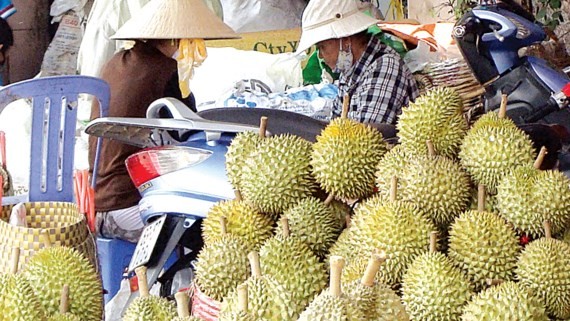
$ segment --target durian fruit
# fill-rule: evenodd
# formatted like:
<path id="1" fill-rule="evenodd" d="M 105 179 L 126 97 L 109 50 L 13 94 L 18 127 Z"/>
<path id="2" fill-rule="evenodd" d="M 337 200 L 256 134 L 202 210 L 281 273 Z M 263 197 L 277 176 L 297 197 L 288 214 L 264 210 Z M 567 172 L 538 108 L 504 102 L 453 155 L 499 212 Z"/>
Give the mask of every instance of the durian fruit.
<path id="1" fill-rule="evenodd" d="M 172 319 L 171 321 L 201 321 L 200 317 L 190 316 L 189 300 L 189 296 L 186 292 L 182 291 L 183 292 L 177 292 L 175 295 L 178 316 Z"/>
<path id="2" fill-rule="evenodd" d="M 486 279 L 497 279 L 509 281 L 514 279 L 514 271 L 520 248 L 518 237 L 512 227 L 502 218 L 497 214 L 481 211 L 467 211 L 459 216 L 451 226 L 449 233 L 449 245 L 448 256 L 453 260 L 454 264 L 466 273 L 476 290 L 480 290 L 486 286 Z"/>
<path id="3" fill-rule="evenodd" d="M 505 119 L 503 110 L 506 110 L 506 99 L 504 104 L 502 104 L 500 113 L 501 117 L 494 112 L 490 112 L 482 116 L 472 127 L 468 132 L 461 146 L 459 157 L 463 166 L 471 176 L 475 183 L 485 185 L 490 194 L 495 194 L 497 186 L 504 176 L 508 174 L 511 170 L 519 166 L 528 165 L 532 164 L 536 155 L 530 137 L 521 130 L 509 119 Z"/>
<path id="4" fill-rule="evenodd" d="M 103 314 L 103 291 L 100 278 L 89 260 L 73 248 L 56 246 L 44 248 L 35 253 L 27 263 L 23 273 L 39 298 L 42 305 L 48 315 L 54 314 L 59 310 L 61 290 L 65 284 L 69 284 L 69 312 L 86 321 L 100 321 Z"/>
<path id="5" fill-rule="evenodd" d="M 297 136 L 285 134 L 263 139 L 256 150 L 251 153 L 246 165 L 241 172 L 241 193 L 244 199 L 252 204 L 262 212 L 271 215 L 273 219 L 277 220 L 278 216 L 301 199 L 311 196 L 316 189 L 316 184 L 312 176 L 310 162 L 312 147 L 311 143 Z"/>
<path id="6" fill-rule="evenodd" d="M 519 283 L 540 298 L 545 305 L 547 313 L 552 316 L 561 319 L 566 319 L 570 318 L 570 272 L 567 267 L 570 266 L 570 246 L 568 243 L 552 238 L 551 233 L 551 227 L 549 222 L 545 222 L 545 237 L 533 241 L 526 246 L 519 257 L 516 272 L 517 279 Z"/>
<path id="7" fill-rule="evenodd" d="M 346 227 L 347 217 L 350 217 L 352 210 L 352 208 L 345 203 L 337 200 L 332 200 L 329 204 L 330 209 L 332 210 L 334 215 L 337 219 L 338 225 L 338 230 L 341 231 Z"/>
<path id="8" fill-rule="evenodd" d="M 392 178 L 394 177 L 400 177 L 403 175 L 403 171 L 407 169 L 409 163 L 413 157 L 418 154 L 413 153 L 400 144 L 401 145 L 397 145 L 385 154 L 377 166 L 377 170 L 375 175 L 376 179 L 376 185 L 378 188 L 378 194 L 388 199 L 390 196 L 390 190 L 385 186 L 391 186 Z"/>
<path id="9" fill-rule="evenodd" d="M 288 314 L 292 320 L 296 320 L 291 316 L 297 316 L 304 308 L 326 285 L 327 276 L 325 268 L 318 258 L 309 247 L 298 239 L 290 236 L 288 218 L 282 218 L 281 223 L 283 230 L 280 234 L 270 239 L 264 244 L 260 250 L 260 254 L 262 274 L 275 280 L 283 286 L 284 290 L 291 294 L 290 310 Z"/>
<path id="10" fill-rule="evenodd" d="M 60 303 L 60 308 L 59 312 L 49 317 L 47 321 L 81 321 L 81 319 L 77 316 L 68 312 L 69 310 L 69 287 L 67 284 L 63 286 Z"/>
<path id="11" fill-rule="evenodd" d="M 471 300 L 465 308 L 460 320 L 465 321 L 496 321 L 501 320 L 524 321 L 548 321 L 544 306 L 536 296 L 525 288 L 519 283 L 508 281 L 489 288 L 481 292 Z"/>
<path id="12" fill-rule="evenodd" d="M 319 294 L 300 315 L 298 321 L 315 321 L 319 320 L 340 321 L 360 321 L 369 320 L 363 312 L 358 308 L 353 300 L 342 292 L 341 281 L 342 269 L 345 263 L 343 257 L 331 257 L 330 282 L 330 287 Z"/>
<path id="13" fill-rule="evenodd" d="M 22 274 L 18 273 L 18 267 L 20 252 L 19 248 L 14 248 L 12 252 L 12 259 L 11 263 L 12 269 L 11 274 L 4 275 L 0 275 L 0 321 L 30 321 L 45 320 L 46 316 L 45 311 L 41 304 L 40 300 L 37 296 L 29 282 Z"/>
<path id="14" fill-rule="evenodd" d="M 249 251 L 258 250 L 265 241 L 273 235 L 273 222 L 270 217 L 262 213 L 246 202 L 241 200 L 230 200 L 228 201 L 222 201 L 217 203 L 209 210 L 208 215 L 203 221 L 202 226 L 202 235 L 206 244 L 219 239 L 221 235 L 220 218 L 225 217 L 227 232 L 241 238 L 246 244 Z"/>
<path id="15" fill-rule="evenodd" d="M 336 240 L 341 232 L 338 226 L 338 219 L 328 204 L 325 203 L 314 197 L 310 197 L 301 200 L 296 204 L 285 211 L 281 216 L 288 219 L 289 228 L 291 237 L 297 238 L 307 245 L 318 257 L 323 257 L 327 254 L 329 249 Z M 281 234 L 283 230 L 282 223 L 280 219 L 276 230 L 277 234 Z"/>
<path id="16" fill-rule="evenodd" d="M 352 244 L 357 244 L 357 249 L 370 252 L 374 249 L 380 249 L 386 252 L 387 260 L 380 270 L 381 280 L 393 287 L 397 287 L 406 269 L 416 256 L 428 251 L 430 242 L 429 232 L 436 230 L 435 226 L 422 210 L 411 204 L 405 202 L 395 201 L 396 193 L 397 179 L 393 178 L 391 200 L 387 202 L 378 197 L 373 197 L 369 199 L 361 206 L 355 210 L 355 218 L 352 223 L 350 235 Z M 349 260 L 358 255 L 357 251 L 349 256 Z"/>
<path id="17" fill-rule="evenodd" d="M 539 170 L 546 151 L 543 147 L 534 166 L 521 166 L 513 170 L 510 175 L 505 176 L 498 187 L 497 200 L 497 207 L 501 215 L 515 226 L 518 230 L 535 238 L 545 235 L 541 223 L 546 220 L 552 223 L 552 234 L 558 234 L 564 230 L 570 221 L 570 181 L 563 173 L 556 170 Z"/>
<path id="18" fill-rule="evenodd" d="M 409 321 L 410 319 L 402 304 L 399 296 L 385 284 L 375 281 L 376 276 L 381 265 L 386 260 L 385 253 L 373 254 L 369 260 L 365 271 L 361 276 L 361 280 L 357 280 L 347 283 L 342 283 L 344 287 L 344 291 L 350 300 L 354 302 L 358 309 L 372 321 Z"/>
<path id="19" fill-rule="evenodd" d="M 139 291 L 140 296 L 133 301 L 128 307 L 123 317 L 123 321 L 169 321 L 176 317 L 176 308 L 173 302 L 170 302 L 164 298 L 150 295 L 148 286 L 147 275 L 147 267 L 142 266 L 135 269 L 136 274 L 138 279 Z"/>
<path id="20" fill-rule="evenodd" d="M 247 256 L 248 252 L 248 248 L 245 242 L 240 238 L 231 234 L 227 233 L 227 227 L 224 216 L 220 220 L 220 224 L 222 232 L 219 239 L 204 246 L 198 255 L 195 267 L 195 273 L 196 283 L 201 291 L 213 300 L 220 301 L 235 287 L 246 280 L 250 274 Z"/>
<path id="21" fill-rule="evenodd" d="M 239 311 L 235 312 L 225 313 L 220 313 L 219 321 L 255 321 L 258 319 L 252 315 L 249 311 L 248 302 L 248 285 L 245 283 L 238 285 L 237 289 L 238 297 Z"/>
<path id="22" fill-rule="evenodd" d="M 347 107 L 343 105 L 343 117 L 332 120 L 317 138 L 313 148 L 311 162 L 314 177 L 326 193 L 334 195 L 338 199 L 346 200 L 359 199 L 369 196 L 373 193 L 376 167 L 383 155 L 387 150 L 387 146 L 383 139 L 382 134 L 377 130 L 365 124 L 346 118 Z"/>
<path id="23" fill-rule="evenodd" d="M 405 273 L 402 283 L 402 300 L 412 320 L 422 320 L 459 321 L 464 307 L 474 294 L 474 289 L 466 275 L 461 270 L 454 266 L 452 261 L 442 253 L 436 251 L 436 232 L 432 232 L 430 252 L 417 257 Z"/>
<path id="24" fill-rule="evenodd" d="M 258 133 L 248 131 L 239 133 L 233 138 L 229 147 L 225 155 L 225 165 L 227 177 L 232 185 L 236 190 L 241 190 L 241 186 L 240 182 L 242 169 L 246 166 L 246 162 L 250 154 L 256 150 L 262 139 Z"/>
<path id="25" fill-rule="evenodd" d="M 422 154 L 428 152 L 424 141 L 429 140 L 433 142 L 437 154 L 450 158 L 455 158 L 458 152 L 462 141 L 467 131 L 468 125 L 462 113 L 462 103 L 461 99 L 453 89 L 442 87 L 438 87 L 430 90 L 424 95 L 420 96 L 415 102 L 410 103 L 408 107 L 403 109 L 398 121 L 397 128 L 400 141 L 407 149 L 416 151 Z"/>

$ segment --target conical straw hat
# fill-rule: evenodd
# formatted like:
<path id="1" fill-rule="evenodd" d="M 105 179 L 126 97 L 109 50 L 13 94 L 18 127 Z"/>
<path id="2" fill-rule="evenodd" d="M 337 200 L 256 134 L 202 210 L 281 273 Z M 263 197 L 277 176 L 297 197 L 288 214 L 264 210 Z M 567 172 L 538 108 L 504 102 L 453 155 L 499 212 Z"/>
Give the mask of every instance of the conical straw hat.
<path id="1" fill-rule="evenodd" d="M 152 0 L 144 6 L 139 13 L 126 22 L 111 39 L 222 39 L 240 38 L 239 36 L 207 7 L 203 0 Z"/>

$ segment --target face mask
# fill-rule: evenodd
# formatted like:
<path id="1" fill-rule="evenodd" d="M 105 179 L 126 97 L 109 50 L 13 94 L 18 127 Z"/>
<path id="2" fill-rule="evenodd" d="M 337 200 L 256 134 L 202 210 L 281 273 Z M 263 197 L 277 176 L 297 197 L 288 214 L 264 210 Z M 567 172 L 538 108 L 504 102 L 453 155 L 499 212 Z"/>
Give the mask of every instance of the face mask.
<path id="1" fill-rule="evenodd" d="M 343 50 L 342 41 L 342 39 L 340 39 L 340 44 L 339 53 L 337 58 L 337 62 L 335 68 L 332 72 L 339 73 L 345 72 L 347 71 L 352 67 L 353 59 L 353 55 L 351 49 L 351 44 L 349 44 L 349 46 L 347 50 Z"/>

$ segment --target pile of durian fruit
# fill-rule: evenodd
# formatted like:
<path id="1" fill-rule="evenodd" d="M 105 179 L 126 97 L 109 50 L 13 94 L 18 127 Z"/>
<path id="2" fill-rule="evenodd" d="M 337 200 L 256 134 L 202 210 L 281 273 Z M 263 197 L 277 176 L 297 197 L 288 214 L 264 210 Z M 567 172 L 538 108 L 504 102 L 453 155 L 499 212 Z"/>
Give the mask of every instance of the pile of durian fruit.
<path id="1" fill-rule="evenodd" d="M 266 136 L 263 121 L 259 133 L 249 132 L 237 135 L 228 150 L 226 161 L 227 174 L 236 191 L 236 199 L 216 204 L 202 224 L 205 246 L 197 257 L 195 283 L 202 293 L 221 303 L 220 320 L 352 320 L 517 321 L 570 320 L 570 246 L 565 240 L 570 240 L 570 182 L 559 170 L 538 170 L 546 151 L 536 149 L 529 137 L 505 116 L 505 109 L 484 115 L 470 127 L 463 118 L 461 98 L 449 88 L 434 88 L 404 109 L 397 126 L 400 145 L 390 146 L 376 129 L 343 117 L 333 120 L 312 143 L 291 135 Z M 521 244 L 521 236 L 532 239 L 528 244 Z M 247 299 L 242 299 L 246 287 Z"/>

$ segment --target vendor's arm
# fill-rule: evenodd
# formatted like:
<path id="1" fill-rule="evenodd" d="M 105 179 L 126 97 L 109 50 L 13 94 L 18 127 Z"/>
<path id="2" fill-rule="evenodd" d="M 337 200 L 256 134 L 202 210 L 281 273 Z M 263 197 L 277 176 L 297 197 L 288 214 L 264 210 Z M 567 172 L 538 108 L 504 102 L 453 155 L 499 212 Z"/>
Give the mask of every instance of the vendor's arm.
<path id="1" fill-rule="evenodd" d="M 364 123 L 386 123 L 393 124 L 397 122 L 397 117 L 400 113 L 403 106 L 407 106 L 411 100 L 413 101 L 419 94 L 418 88 L 413 76 L 400 57 L 395 53 L 388 53 L 383 55 L 369 66 L 362 76 L 360 83 L 356 86 L 351 99 L 351 110 L 349 117 Z"/>

